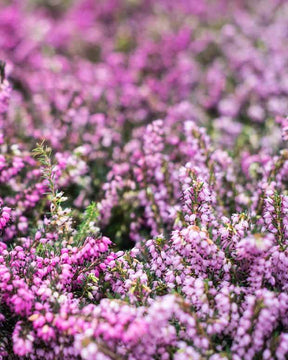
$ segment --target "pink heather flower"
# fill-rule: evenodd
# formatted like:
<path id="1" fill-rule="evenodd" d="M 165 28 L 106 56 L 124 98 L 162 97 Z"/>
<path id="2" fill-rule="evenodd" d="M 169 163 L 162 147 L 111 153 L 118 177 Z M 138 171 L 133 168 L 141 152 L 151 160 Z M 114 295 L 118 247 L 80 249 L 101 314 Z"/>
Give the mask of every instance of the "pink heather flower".
<path id="1" fill-rule="evenodd" d="M 23 330 L 22 331 L 21 325 L 22 327 L 22 322 L 18 322 L 16 325 L 12 336 L 13 340 L 13 350 L 17 356 L 25 356 L 32 352 L 33 350 L 33 346 L 34 336 L 32 332 L 26 333 L 21 334 Z"/>

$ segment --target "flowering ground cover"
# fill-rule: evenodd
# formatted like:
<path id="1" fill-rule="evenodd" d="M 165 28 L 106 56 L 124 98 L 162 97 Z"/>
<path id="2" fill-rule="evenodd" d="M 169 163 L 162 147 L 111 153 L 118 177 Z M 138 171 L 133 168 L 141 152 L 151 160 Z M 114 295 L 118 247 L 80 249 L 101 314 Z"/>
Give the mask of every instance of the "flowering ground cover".
<path id="1" fill-rule="evenodd" d="M 0 359 L 173 360 L 284 360 L 288 358 L 288 122 L 288 4 L 286 0 L 177 0 L 1 0 L 0 8 Z"/>

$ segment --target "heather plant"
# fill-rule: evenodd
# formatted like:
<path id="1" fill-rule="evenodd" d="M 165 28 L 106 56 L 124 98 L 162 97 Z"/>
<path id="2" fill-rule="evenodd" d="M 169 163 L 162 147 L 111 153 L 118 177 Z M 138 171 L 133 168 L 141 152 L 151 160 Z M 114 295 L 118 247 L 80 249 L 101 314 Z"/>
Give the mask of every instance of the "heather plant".
<path id="1" fill-rule="evenodd" d="M 184 0 L 173 2 L 166 0 L 64 0 L 3 0 L 0 5 L 0 359 L 173 360 L 285 360 L 288 356 L 288 203 L 287 95 L 288 89 L 287 22 L 288 6 L 285 0 L 236 1 Z"/>

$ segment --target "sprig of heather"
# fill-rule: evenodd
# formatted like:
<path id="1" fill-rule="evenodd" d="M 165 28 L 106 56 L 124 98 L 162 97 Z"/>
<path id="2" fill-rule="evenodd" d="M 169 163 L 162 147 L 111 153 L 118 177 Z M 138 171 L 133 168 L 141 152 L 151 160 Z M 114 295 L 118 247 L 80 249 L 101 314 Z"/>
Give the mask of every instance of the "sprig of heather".
<path id="1" fill-rule="evenodd" d="M 44 145 L 44 142 L 37 144 L 37 147 L 33 151 L 33 155 L 39 159 L 41 165 L 42 175 L 47 182 L 49 190 L 47 194 L 50 205 L 51 219 L 47 219 L 45 225 L 55 230 L 60 234 L 65 233 L 69 234 L 73 232 L 72 223 L 71 213 L 71 209 L 67 208 L 63 209 L 61 204 L 67 200 L 62 191 L 58 191 L 56 183 L 55 166 L 52 162 L 52 158 L 51 155 L 52 149 Z"/>

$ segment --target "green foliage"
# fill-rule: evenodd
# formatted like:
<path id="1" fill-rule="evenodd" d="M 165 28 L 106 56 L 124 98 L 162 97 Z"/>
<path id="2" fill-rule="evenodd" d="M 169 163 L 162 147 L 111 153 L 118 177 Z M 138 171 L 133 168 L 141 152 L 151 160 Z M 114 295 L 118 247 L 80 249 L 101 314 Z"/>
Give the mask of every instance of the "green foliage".
<path id="1" fill-rule="evenodd" d="M 74 238 L 75 245 L 80 245 L 83 241 L 90 233 L 94 233 L 99 231 L 100 230 L 96 227 L 98 222 L 99 214 L 96 203 L 92 202 L 86 209 L 83 215 L 82 220 L 79 226 L 78 227 L 77 232 Z"/>

